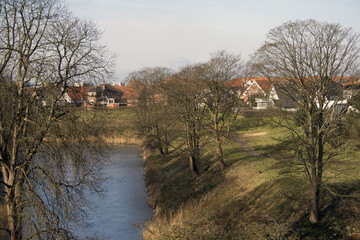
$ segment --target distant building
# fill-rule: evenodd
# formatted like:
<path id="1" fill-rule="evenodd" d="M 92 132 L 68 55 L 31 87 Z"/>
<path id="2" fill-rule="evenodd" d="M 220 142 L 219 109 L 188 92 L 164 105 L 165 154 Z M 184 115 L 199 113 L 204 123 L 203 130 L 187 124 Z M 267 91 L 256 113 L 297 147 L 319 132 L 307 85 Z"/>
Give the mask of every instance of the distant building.
<path id="1" fill-rule="evenodd" d="M 114 86 L 112 86 L 108 84 L 102 84 L 99 86 L 90 87 L 87 92 L 86 96 L 84 100 L 84 107 L 105 106 L 109 108 L 116 108 L 120 106 L 125 106 L 127 105 L 127 101 L 123 98 L 124 94 L 124 92 L 118 89 Z"/>

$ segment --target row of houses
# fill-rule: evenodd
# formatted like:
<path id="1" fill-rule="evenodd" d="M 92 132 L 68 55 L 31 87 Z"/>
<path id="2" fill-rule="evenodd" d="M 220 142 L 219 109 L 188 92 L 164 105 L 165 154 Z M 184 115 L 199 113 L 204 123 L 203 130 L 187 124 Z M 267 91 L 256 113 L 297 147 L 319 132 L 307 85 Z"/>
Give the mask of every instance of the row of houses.
<path id="1" fill-rule="evenodd" d="M 78 86 L 68 87 L 65 91 L 64 96 L 62 100 L 62 104 L 69 106 L 83 107 L 87 108 L 91 108 L 97 106 L 104 106 L 108 108 L 117 108 L 121 106 L 125 106 L 132 105 L 136 102 L 136 98 L 135 91 L 131 85 L 127 86 L 106 84 L 102 84 L 98 86 Z"/>
<path id="2" fill-rule="evenodd" d="M 69 87 L 66 91 L 63 101 L 68 105 L 90 108 L 98 105 L 105 106 L 109 108 L 117 108 L 121 106 L 127 106 L 136 104 L 138 94 L 133 82 L 126 86 L 124 86 L 117 84 L 112 85 L 108 84 L 102 84 L 98 86 L 84 87 L 86 86 L 76 87 Z M 239 91 L 239 96 L 250 108 L 257 109 L 265 109 L 276 106 L 288 110 L 296 110 L 296 102 L 282 91 L 287 82 L 284 80 L 278 79 L 270 81 L 267 77 L 256 77 L 244 80 L 246 79 L 235 79 L 231 82 L 231 86 L 236 86 Z M 344 101 L 337 101 L 339 105 L 348 103 L 346 101 L 352 93 L 345 86 L 343 91 Z M 352 84 L 352 91 L 354 90 L 353 86 L 356 85 L 355 89 L 359 91 L 360 82 L 358 81 Z"/>
<path id="3" fill-rule="evenodd" d="M 258 77 L 245 80 L 237 78 L 235 85 L 242 86 L 241 89 L 240 97 L 250 108 L 257 109 L 280 108 L 290 111 L 295 111 L 297 108 L 297 103 L 294 98 L 297 94 L 298 89 L 295 89 L 287 80 L 281 79 L 274 79 L 270 80 L 264 77 Z M 348 105 L 349 100 L 356 92 L 360 92 L 360 80 L 356 79 L 342 78 L 347 83 L 335 80 L 330 82 L 331 86 L 326 95 L 328 106 L 336 105 L 336 111 L 339 111 Z M 312 80 L 308 80 L 310 85 Z"/>

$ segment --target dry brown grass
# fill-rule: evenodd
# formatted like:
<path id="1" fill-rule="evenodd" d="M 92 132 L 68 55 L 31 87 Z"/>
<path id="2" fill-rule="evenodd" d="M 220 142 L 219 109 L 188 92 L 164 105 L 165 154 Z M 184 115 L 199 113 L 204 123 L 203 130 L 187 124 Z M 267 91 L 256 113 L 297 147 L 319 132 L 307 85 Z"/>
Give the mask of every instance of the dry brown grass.
<path id="1" fill-rule="evenodd" d="M 249 133 L 243 134 L 244 137 L 248 137 L 261 136 L 268 134 L 268 132 L 258 132 L 254 133 Z"/>
<path id="2" fill-rule="evenodd" d="M 130 131 L 126 131 L 119 135 L 112 135 L 104 137 L 105 142 L 109 144 L 127 144 L 142 145 L 143 141 L 143 139 L 139 138 L 134 132 Z"/>

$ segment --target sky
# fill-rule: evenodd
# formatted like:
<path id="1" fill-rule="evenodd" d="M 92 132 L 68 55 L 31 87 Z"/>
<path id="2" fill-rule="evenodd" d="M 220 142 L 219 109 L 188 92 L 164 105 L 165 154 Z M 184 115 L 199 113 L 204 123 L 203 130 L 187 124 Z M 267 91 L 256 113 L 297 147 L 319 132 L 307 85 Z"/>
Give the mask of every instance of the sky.
<path id="1" fill-rule="evenodd" d="M 355 0 L 65 0 L 70 10 L 78 17 L 94 21 L 103 33 L 101 43 L 105 44 L 110 51 L 117 55 L 114 82 L 121 82 L 125 80 L 128 74 L 146 67 L 167 67 L 176 71 L 183 66 L 190 64 L 204 62 L 210 59 L 210 54 L 222 50 L 241 55 L 244 61 L 249 60 L 252 53 L 262 45 L 266 39 L 266 34 L 272 29 L 286 22 L 298 20 L 313 19 L 330 23 L 338 23 L 345 27 L 351 27 L 356 33 L 360 33 L 360 0 Z"/>

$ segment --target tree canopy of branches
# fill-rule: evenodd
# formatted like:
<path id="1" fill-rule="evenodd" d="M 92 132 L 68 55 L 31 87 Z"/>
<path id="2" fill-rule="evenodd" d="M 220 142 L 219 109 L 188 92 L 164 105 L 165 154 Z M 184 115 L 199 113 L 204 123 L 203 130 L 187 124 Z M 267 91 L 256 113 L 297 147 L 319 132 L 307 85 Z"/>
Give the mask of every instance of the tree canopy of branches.
<path id="1" fill-rule="evenodd" d="M 231 127 L 237 117 L 241 105 L 241 101 L 239 94 L 240 86 L 233 86 L 230 81 L 240 77 L 243 72 L 243 65 L 241 61 L 241 57 L 236 55 L 230 54 L 225 51 L 220 51 L 213 54 L 211 59 L 206 63 L 202 65 L 202 76 L 201 78 L 203 90 L 202 97 L 203 95 L 203 102 L 210 115 L 210 126 L 213 131 L 215 139 L 217 156 L 219 162 L 222 170 L 226 169 L 226 165 L 223 157 L 222 144 L 229 136 Z"/>
<path id="2" fill-rule="evenodd" d="M 234 86 L 231 81 L 240 76 L 244 70 L 240 56 L 227 53 L 226 51 L 220 51 L 213 54 L 211 59 L 205 63 L 191 65 L 184 67 L 174 74 L 167 68 L 146 68 L 130 74 L 128 78 L 137 88 L 139 93 L 137 111 L 140 133 L 146 136 L 148 146 L 159 149 L 161 154 L 166 155 L 172 141 L 181 139 L 188 153 L 190 169 L 194 177 L 199 174 L 198 164 L 202 139 L 211 129 L 213 133 L 217 156 L 221 169 L 225 169 L 226 165 L 223 157 L 222 144 L 229 136 L 231 127 L 235 120 L 240 109 L 239 86 Z M 174 150 L 182 147 L 172 146 Z"/>
<path id="3" fill-rule="evenodd" d="M 179 121 L 183 127 L 182 136 L 186 144 L 186 149 L 189 159 L 189 166 L 194 178 L 199 174 L 198 163 L 200 156 L 200 149 L 201 139 L 203 132 L 204 109 L 202 105 L 202 89 L 200 85 L 201 71 L 199 65 L 195 65 L 193 66 L 188 66 L 181 69 L 178 73 L 174 74 L 170 80 L 163 85 L 169 107 L 176 120 Z"/>
<path id="4" fill-rule="evenodd" d="M 360 110 L 359 112 L 360 106 L 360 86 L 355 86 L 354 89 L 350 89 L 351 99 L 350 105 L 351 107 L 349 112 L 346 117 L 346 122 L 344 130 L 345 133 L 347 133 L 343 135 L 344 141 L 348 141 L 349 143 L 349 147 L 351 148 L 355 148 L 360 149 Z"/>
<path id="5" fill-rule="evenodd" d="M 164 155 L 168 154 L 170 142 L 172 136 L 173 122 L 169 113 L 164 93 L 161 86 L 172 74 L 171 70 L 167 68 L 157 67 L 152 68 L 145 68 L 139 71 L 131 73 L 128 77 L 129 79 L 135 87 L 138 94 L 138 105 L 136 109 L 138 119 L 137 123 L 141 134 L 147 137 L 145 144 L 150 147 L 159 149 L 160 153 Z"/>
<path id="6" fill-rule="evenodd" d="M 97 191 L 100 178 L 98 172 L 100 168 L 99 160 L 94 157 L 96 150 L 93 145 L 98 132 L 89 126 L 89 118 L 63 107 L 60 103 L 67 88 L 80 80 L 89 82 L 102 79 L 110 73 L 112 58 L 103 46 L 99 44 L 100 34 L 93 23 L 80 20 L 72 16 L 58 0 L 0 0 L 0 159 L 0 164 L 4 193 L 0 196 L 4 197 L 7 214 L 3 226 L 0 230 L 6 234 L 10 240 L 29 239 L 73 239 L 71 224 L 80 220 L 86 214 L 83 210 L 85 202 L 84 191 Z"/>
<path id="7" fill-rule="evenodd" d="M 297 105 L 298 110 L 294 120 L 297 125 L 285 124 L 292 134 L 298 159 L 302 165 L 310 186 L 310 220 L 313 224 L 319 221 L 320 211 L 321 191 L 324 187 L 323 176 L 326 164 L 330 163 L 342 142 L 338 140 L 339 128 L 343 115 L 348 107 L 344 104 L 346 100 L 343 95 L 344 86 L 351 82 L 352 78 L 358 76 L 359 66 L 359 35 L 354 33 L 351 29 L 342 27 L 338 24 L 333 24 L 311 20 L 305 20 L 286 23 L 271 30 L 267 36 L 267 40 L 255 55 L 255 66 L 260 73 L 270 78 L 280 78 L 287 81 L 283 84 L 279 84 L 281 91 L 289 96 Z"/>

